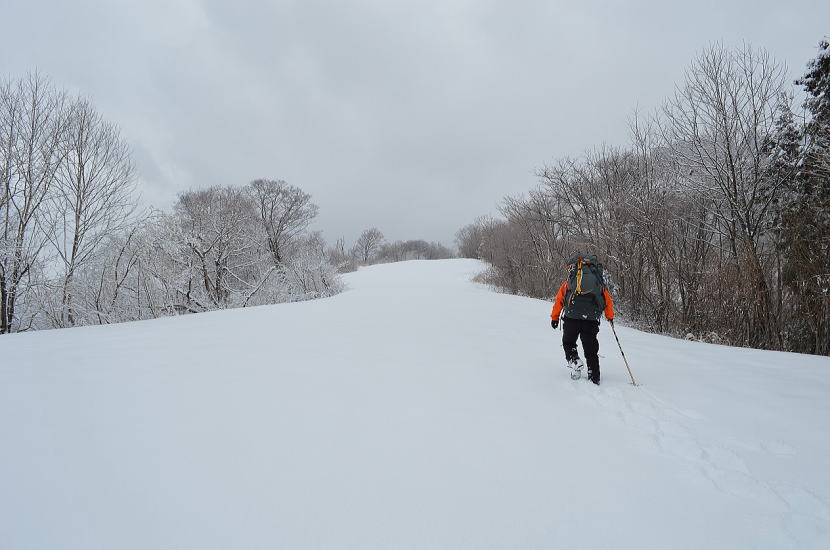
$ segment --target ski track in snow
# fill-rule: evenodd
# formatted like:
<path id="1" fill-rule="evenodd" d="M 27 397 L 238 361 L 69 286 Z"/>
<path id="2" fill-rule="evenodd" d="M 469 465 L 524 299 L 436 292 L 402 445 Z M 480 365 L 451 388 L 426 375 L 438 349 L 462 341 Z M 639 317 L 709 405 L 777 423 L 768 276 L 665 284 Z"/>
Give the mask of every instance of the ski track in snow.
<path id="1" fill-rule="evenodd" d="M 608 326 L 600 328 L 602 387 L 571 378 L 562 364 L 561 333 L 548 327 L 549 302 L 495 293 L 469 279 L 485 266 L 469 259 L 372 266 L 344 277 L 351 290 L 330 299 L 125 324 L 0 337 L 0 550 L 83 550 L 335 548 L 423 548 L 738 549 L 830 549 L 830 358 L 704 345 L 645 333 L 616 325 L 639 387 L 632 386 Z"/>

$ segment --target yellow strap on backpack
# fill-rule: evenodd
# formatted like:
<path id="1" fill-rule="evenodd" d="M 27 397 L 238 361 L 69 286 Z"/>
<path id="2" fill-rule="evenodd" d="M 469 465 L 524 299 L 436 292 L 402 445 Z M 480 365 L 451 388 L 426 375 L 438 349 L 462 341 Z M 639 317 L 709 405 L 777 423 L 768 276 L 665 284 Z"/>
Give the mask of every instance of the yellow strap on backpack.
<path id="1" fill-rule="evenodd" d="M 576 293 L 581 295 L 582 266 L 583 264 L 582 258 L 579 258 L 578 263 L 578 268 L 576 281 L 577 283 Z"/>

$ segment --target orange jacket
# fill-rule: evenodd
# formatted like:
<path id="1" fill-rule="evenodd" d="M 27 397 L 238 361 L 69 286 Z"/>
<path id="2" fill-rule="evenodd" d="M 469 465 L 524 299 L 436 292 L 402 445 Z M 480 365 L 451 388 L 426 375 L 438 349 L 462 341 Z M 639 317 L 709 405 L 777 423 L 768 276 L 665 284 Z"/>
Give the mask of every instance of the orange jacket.
<path id="1" fill-rule="evenodd" d="M 558 321 L 564 305 L 564 298 L 567 291 L 567 280 L 561 286 L 557 294 L 551 314 L 551 319 Z M 605 308 L 604 310 L 605 316 L 608 320 L 612 320 L 614 317 L 613 304 L 611 296 L 607 289 L 603 288 L 603 293 L 605 300 Z"/>

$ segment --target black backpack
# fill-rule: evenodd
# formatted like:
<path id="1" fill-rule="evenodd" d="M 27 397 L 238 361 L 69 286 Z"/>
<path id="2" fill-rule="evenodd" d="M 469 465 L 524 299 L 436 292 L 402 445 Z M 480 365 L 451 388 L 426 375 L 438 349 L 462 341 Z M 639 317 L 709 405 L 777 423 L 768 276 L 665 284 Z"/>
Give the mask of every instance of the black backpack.
<path id="1" fill-rule="evenodd" d="M 570 318 L 597 321 L 599 320 L 605 308 L 605 300 L 604 293 L 605 285 L 602 265 L 597 260 L 596 256 L 576 254 L 570 259 L 568 264 L 570 269 L 568 279 L 568 287 L 564 299 L 564 316 Z"/>

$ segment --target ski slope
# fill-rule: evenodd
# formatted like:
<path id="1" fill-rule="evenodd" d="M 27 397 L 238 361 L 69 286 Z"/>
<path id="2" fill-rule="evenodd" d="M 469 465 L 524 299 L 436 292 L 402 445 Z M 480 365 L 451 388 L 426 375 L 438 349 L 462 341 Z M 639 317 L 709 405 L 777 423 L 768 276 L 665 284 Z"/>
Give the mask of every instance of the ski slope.
<path id="1" fill-rule="evenodd" d="M 640 388 L 632 387 L 607 324 L 600 332 L 603 385 L 571 381 L 563 364 L 559 333 L 550 329 L 548 302 L 495 293 L 469 280 L 484 265 L 470 259 L 378 265 L 346 276 L 347 293 L 318 301 L 226 311 L 118 325 L 0 336 L 0 548 L 4 550 L 319 549 L 737 549 L 830 548 L 830 359 L 687 342 L 617 327 Z"/>

